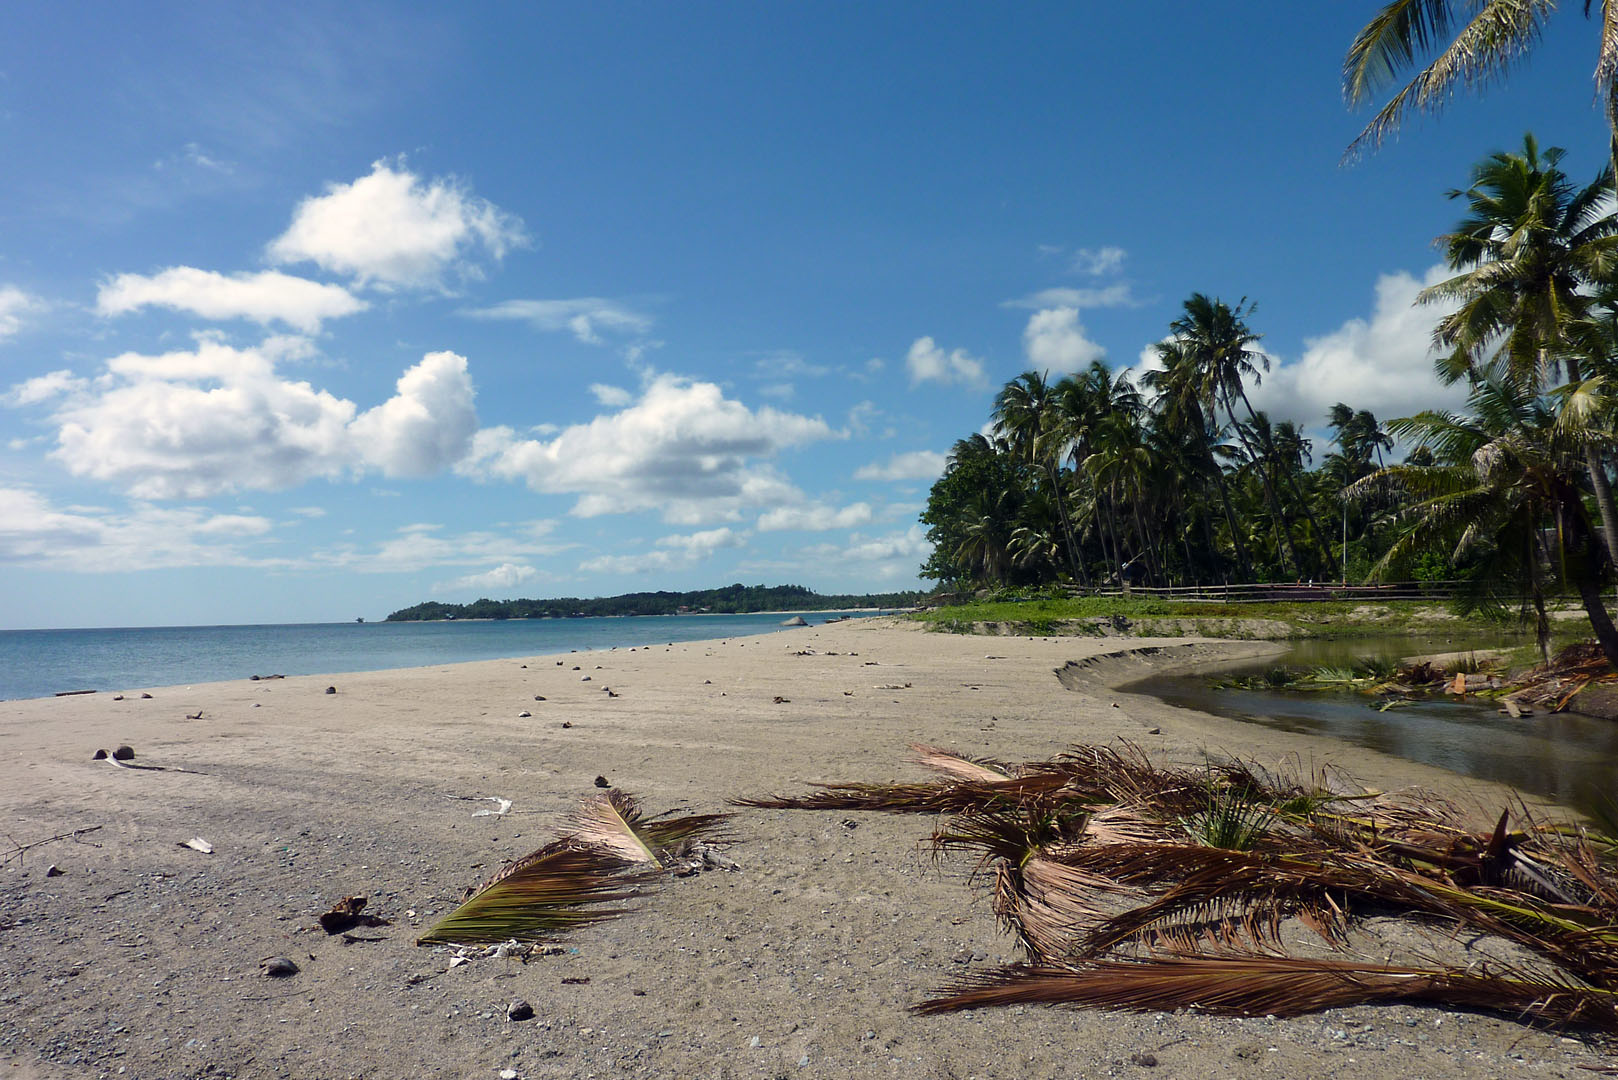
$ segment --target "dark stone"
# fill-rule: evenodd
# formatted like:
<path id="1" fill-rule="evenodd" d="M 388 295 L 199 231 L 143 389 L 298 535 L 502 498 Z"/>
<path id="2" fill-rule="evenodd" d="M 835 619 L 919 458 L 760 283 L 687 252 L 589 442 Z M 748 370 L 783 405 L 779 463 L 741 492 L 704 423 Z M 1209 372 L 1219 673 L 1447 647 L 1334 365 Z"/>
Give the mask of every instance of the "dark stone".
<path id="1" fill-rule="evenodd" d="M 112 751 L 112 757 L 117 760 L 124 761 L 131 760 L 136 756 L 134 751 L 129 745 L 120 745 Z"/>
<path id="2" fill-rule="evenodd" d="M 598 775 L 594 781 L 594 785 L 598 788 L 606 789 L 611 787 L 610 781 L 604 776 Z"/>
<path id="3" fill-rule="evenodd" d="M 335 686 L 329 686 L 325 689 L 324 693 L 329 695 L 337 693 Z"/>
<path id="4" fill-rule="evenodd" d="M 277 978 L 288 977 L 298 973 L 299 969 L 298 965 L 288 958 L 276 956 L 264 959 L 261 963 L 261 969 L 264 975 Z"/>
<path id="5" fill-rule="evenodd" d="M 508 1004 L 506 1011 L 508 1019 L 518 1022 L 528 1020 L 534 1017 L 535 1013 L 534 1009 L 526 1000 L 516 999 Z"/>

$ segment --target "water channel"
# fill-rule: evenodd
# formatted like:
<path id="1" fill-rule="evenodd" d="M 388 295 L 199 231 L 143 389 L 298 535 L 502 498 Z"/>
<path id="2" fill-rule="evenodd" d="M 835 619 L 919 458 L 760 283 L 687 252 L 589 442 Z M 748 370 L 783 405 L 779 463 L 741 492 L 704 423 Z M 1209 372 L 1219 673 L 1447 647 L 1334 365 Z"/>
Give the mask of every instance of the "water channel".
<path id="1" fill-rule="evenodd" d="M 1591 815 L 1618 805 L 1618 722 L 1540 711 L 1522 720 L 1507 717 L 1492 700 L 1440 698 L 1422 701 L 1379 712 L 1377 697 L 1350 692 L 1227 689 L 1214 687 L 1215 678 L 1262 673 L 1274 667 L 1346 667 L 1365 657 L 1396 660 L 1409 656 L 1453 651 L 1464 646 L 1442 638 L 1380 638 L 1298 642 L 1287 654 L 1222 669 L 1217 675 L 1158 675 L 1119 689 L 1154 696 L 1172 705 L 1288 731 L 1328 736 L 1407 759 L 1514 786 Z M 1481 649 L 1518 640 L 1496 642 L 1469 637 L 1464 645 Z"/>

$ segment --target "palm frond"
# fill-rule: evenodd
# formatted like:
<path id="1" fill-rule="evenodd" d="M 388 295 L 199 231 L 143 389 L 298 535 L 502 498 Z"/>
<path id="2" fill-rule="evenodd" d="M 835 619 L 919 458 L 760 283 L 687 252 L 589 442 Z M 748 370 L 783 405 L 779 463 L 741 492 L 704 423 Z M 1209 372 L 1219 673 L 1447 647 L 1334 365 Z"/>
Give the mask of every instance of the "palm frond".
<path id="1" fill-rule="evenodd" d="M 1071 1004 L 1112 1010 L 1159 1011 L 1194 1009 L 1210 1014 L 1238 1016 L 1297 1016 L 1326 1009 L 1366 1004 L 1417 1001 L 1480 1009 L 1552 1024 L 1577 1024 L 1618 1031 L 1618 993 L 1590 987 L 1574 980 L 1529 977 L 1503 978 L 1470 969 L 1401 966 L 1273 956 L 1221 956 L 1096 960 L 1072 967 L 1013 967 L 958 980 L 941 996 L 914 1006 L 917 1012 L 931 1014 L 1010 1004 Z"/>
<path id="2" fill-rule="evenodd" d="M 683 841 L 709 833 L 732 816 L 728 814 L 711 814 L 670 817 L 666 815 L 651 819 L 644 818 L 639 800 L 617 789 L 585 800 L 569 821 L 567 832 L 572 841 L 597 848 L 630 864 L 645 864 L 661 868 L 669 852 Z"/>
<path id="3" fill-rule="evenodd" d="M 1009 766 L 1004 763 L 988 759 L 970 758 L 939 747 L 918 743 L 911 743 L 908 748 L 915 754 L 914 761 L 927 768 L 959 780 L 993 782 L 1012 779 L 1014 775 Z"/>
<path id="4" fill-rule="evenodd" d="M 434 925 L 416 944 L 478 944 L 541 940 L 557 932 L 616 917 L 626 909 L 604 910 L 599 906 L 628 899 L 639 880 L 624 873 L 621 861 L 562 839 L 508 865 L 477 890 L 473 896 Z"/>

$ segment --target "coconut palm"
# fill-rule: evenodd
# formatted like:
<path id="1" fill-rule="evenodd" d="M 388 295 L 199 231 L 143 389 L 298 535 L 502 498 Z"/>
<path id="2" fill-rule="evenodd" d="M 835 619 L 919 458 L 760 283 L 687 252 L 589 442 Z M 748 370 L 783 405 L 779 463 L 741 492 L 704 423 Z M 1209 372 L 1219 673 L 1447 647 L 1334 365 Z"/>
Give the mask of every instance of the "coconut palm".
<path id="1" fill-rule="evenodd" d="M 1422 291 L 1418 302 L 1458 302 L 1458 310 L 1439 321 L 1433 340 L 1450 352 L 1438 362 L 1440 375 L 1450 381 L 1469 376 L 1493 350 L 1506 356 L 1514 370 L 1547 386 L 1560 381 L 1579 382 L 1584 374 L 1577 346 L 1587 343 L 1575 329 L 1594 312 L 1592 292 L 1618 272 L 1618 222 L 1609 211 L 1613 175 L 1606 168 L 1593 184 L 1578 189 L 1558 166 L 1565 152 L 1553 147 L 1541 152 L 1533 135 L 1526 135 L 1521 153 L 1495 153 L 1474 167 L 1470 186 L 1449 196 L 1467 201 L 1468 215 L 1438 242 L 1456 276 Z M 1598 443 L 1585 445 L 1585 466 L 1600 509 L 1609 557 L 1618 563 L 1618 515 Z"/>
<path id="2" fill-rule="evenodd" d="M 997 429 L 1007 440 L 1014 452 L 1043 471 L 1058 512 L 1071 570 L 1076 580 L 1086 580 L 1073 540 L 1073 533 L 1062 488 L 1060 461 L 1064 449 L 1063 416 L 1047 374 L 1030 369 L 1007 383 L 996 397 L 992 416 Z"/>
<path id="3" fill-rule="evenodd" d="M 1548 657 L 1549 624 L 1545 609 L 1544 567 L 1548 562 L 1578 593 L 1605 655 L 1618 667 L 1618 636 L 1601 595 L 1601 586 L 1611 567 L 1575 480 L 1589 445 L 1612 445 L 1611 404 L 1600 379 L 1543 394 L 1532 377 L 1499 358 L 1477 372 L 1466 414 L 1430 411 L 1389 424 L 1394 434 L 1431 450 L 1437 463 L 1429 466 L 1402 464 L 1385 467 L 1349 489 L 1355 496 L 1393 487 L 1413 500 L 1401 516 L 1408 527 L 1373 571 L 1379 574 L 1422 552 L 1447 547 L 1456 563 L 1470 562 L 1475 580 L 1490 587 L 1515 589 L 1533 611 L 1541 653 Z M 1552 527 L 1555 547 L 1547 546 L 1546 526 Z"/>
<path id="4" fill-rule="evenodd" d="M 1558 0 L 1389 0 L 1356 36 L 1343 62 L 1343 89 L 1350 107 L 1367 105 L 1428 58 L 1424 66 L 1379 109 L 1348 150 L 1348 156 L 1375 146 L 1414 112 L 1438 113 L 1458 89 L 1481 87 L 1500 80 L 1538 43 L 1546 23 L 1559 9 Z M 1597 56 L 1594 74 L 1597 97 L 1602 101 L 1611 133 L 1610 155 L 1618 167 L 1618 3 L 1602 0 L 1597 13 Z M 1584 0 L 1583 13 L 1590 17 L 1595 0 Z"/>

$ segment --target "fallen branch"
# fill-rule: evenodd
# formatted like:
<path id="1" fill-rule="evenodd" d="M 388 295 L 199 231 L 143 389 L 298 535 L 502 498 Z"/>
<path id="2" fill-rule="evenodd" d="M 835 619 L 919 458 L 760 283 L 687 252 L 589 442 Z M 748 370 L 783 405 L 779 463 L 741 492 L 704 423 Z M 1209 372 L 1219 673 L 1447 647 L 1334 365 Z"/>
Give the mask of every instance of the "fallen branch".
<path id="1" fill-rule="evenodd" d="M 0 867 L 9 864 L 14 858 L 20 865 L 26 852 L 55 842 L 69 839 L 98 848 L 102 846 L 96 843 L 78 840 L 82 836 L 99 830 L 104 827 L 100 824 L 77 829 L 21 845 L 8 835 L 6 839 L 13 844 L 14 850 L 7 852 L 4 858 L 0 860 Z"/>

